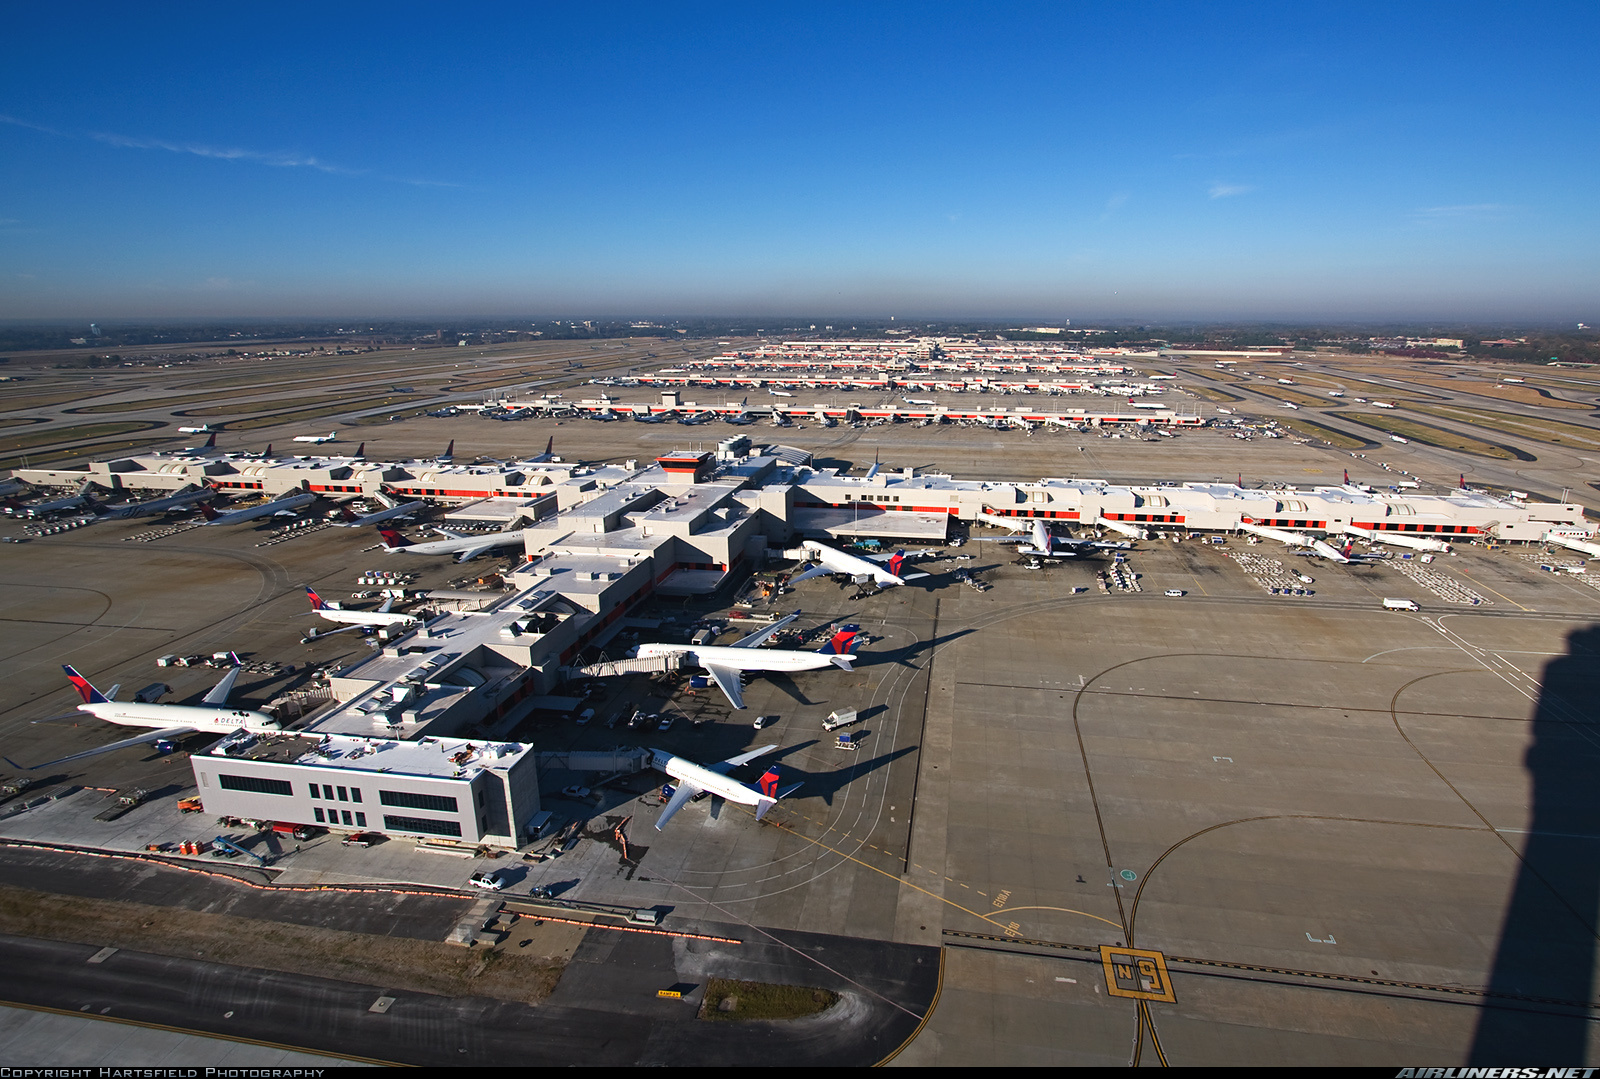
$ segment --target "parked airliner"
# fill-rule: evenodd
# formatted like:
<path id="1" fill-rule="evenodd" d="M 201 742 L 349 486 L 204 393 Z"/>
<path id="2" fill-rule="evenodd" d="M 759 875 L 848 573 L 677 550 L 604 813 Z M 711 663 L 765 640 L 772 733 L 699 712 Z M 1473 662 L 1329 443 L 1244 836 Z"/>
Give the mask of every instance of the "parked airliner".
<path id="1" fill-rule="evenodd" d="M 109 695 L 101 693 L 71 666 L 64 666 L 68 679 L 84 701 L 77 710 L 118 725 L 149 728 L 144 734 L 44 763 L 25 770 L 36 770 L 132 746 L 171 740 L 196 732 L 233 733 L 241 728 L 261 732 L 282 730 L 279 720 L 263 712 L 226 707 L 226 702 L 242 668 L 236 665 L 207 693 L 199 706 L 131 702 L 117 702 L 114 698 L 120 686 L 113 686 Z M 25 768 L 7 758 L 7 762 L 16 768 Z"/>
<path id="2" fill-rule="evenodd" d="M 904 573 L 908 559 L 903 549 L 890 554 L 877 555 L 865 558 L 844 552 L 815 541 L 805 541 L 804 548 L 819 564 L 791 578 L 790 585 L 816 577 L 834 573 L 846 573 L 853 577 L 865 575 L 870 576 L 881 588 L 902 585 L 911 580 L 931 576 L 926 572 Z M 878 564 L 879 560 L 885 563 L 887 567 Z"/>
<path id="3" fill-rule="evenodd" d="M 701 793 L 707 792 L 738 804 L 756 806 L 756 820 L 761 820 L 777 801 L 799 789 L 800 783 L 779 790 L 780 775 L 776 765 L 770 766 L 753 787 L 730 778 L 727 773 L 732 769 L 776 750 L 779 746 L 767 745 L 709 766 L 702 765 L 660 750 L 653 751 L 653 765 L 675 781 L 674 792 L 654 825 L 658 831 L 686 804 Z"/>
<path id="4" fill-rule="evenodd" d="M 396 530 L 379 529 L 388 554 L 430 555 L 456 555 L 460 564 L 469 561 L 491 550 L 524 543 L 523 530 L 510 528 L 494 533 L 470 535 L 435 527 L 434 531 L 448 537 L 443 540 L 417 542 L 408 539 Z M 521 518 L 515 518 L 511 524 L 519 523 Z"/>
<path id="5" fill-rule="evenodd" d="M 387 597 L 382 605 L 374 611 L 359 611 L 343 609 L 339 604 L 326 602 L 310 587 L 306 586 L 305 591 L 313 612 L 332 622 L 356 626 L 372 626 L 376 627 L 413 624 L 421 620 L 414 615 L 392 611 L 394 596 Z"/>
<path id="6" fill-rule="evenodd" d="M 735 709 L 744 709 L 740 676 L 743 671 L 795 672 L 835 666 L 847 671 L 853 670 L 854 652 L 859 625 L 843 625 L 822 648 L 815 652 L 759 648 L 761 644 L 800 616 L 797 612 L 727 646 L 657 643 L 641 643 L 630 653 L 640 659 L 681 655 L 690 663 L 706 670 Z"/>

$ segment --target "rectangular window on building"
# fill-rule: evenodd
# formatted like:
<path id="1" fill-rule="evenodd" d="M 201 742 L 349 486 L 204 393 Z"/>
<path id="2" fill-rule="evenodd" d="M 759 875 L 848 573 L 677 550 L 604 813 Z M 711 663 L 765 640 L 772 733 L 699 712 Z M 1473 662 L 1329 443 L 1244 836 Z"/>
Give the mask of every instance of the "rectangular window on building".
<path id="1" fill-rule="evenodd" d="M 348 801 L 347 794 L 347 788 L 340 786 L 337 789 L 339 801 Z"/>
<path id="2" fill-rule="evenodd" d="M 352 816 L 351 812 L 346 810 L 347 811 L 340 811 L 342 818 L 342 823 L 346 826 L 352 826 Z"/>
<path id="3" fill-rule="evenodd" d="M 362 802 L 361 789 L 352 787 L 350 790 L 351 802 L 360 803 Z"/>
<path id="4" fill-rule="evenodd" d="M 324 812 L 321 807 L 313 807 L 314 820 L 318 823 L 325 823 Z"/>
<path id="5" fill-rule="evenodd" d="M 356 812 L 355 815 L 356 825 L 359 827 L 366 828 L 366 815 L 362 812 Z"/>
<path id="6" fill-rule="evenodd" d="M 458 811 L 457 800 L 451 797 L 416 793 L 412 792 L 380 790 L 380 803 L 386 806 L 441 812 L 454 813 Z"/>
<path id="7" fill-rule="evenodd" d="M 403 817 L 384 815 L 385 829 L 392 831 L 404 831 L 435 835 L 461 837 L 460 825 L 453 821 Z"/>
<path id="8" fill-rule="evenodd" d="M 253 776 L 240 776 L 218 773 L 219 785 L 224 789 L 244 792 L 291 796 L 293 792 L 292 785 L 286 781 Z"/>

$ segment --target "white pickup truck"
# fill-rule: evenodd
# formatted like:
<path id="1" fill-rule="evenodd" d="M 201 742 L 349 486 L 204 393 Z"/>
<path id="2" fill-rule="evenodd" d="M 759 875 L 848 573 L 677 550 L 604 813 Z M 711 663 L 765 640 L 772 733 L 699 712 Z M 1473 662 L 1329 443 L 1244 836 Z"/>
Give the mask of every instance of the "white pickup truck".
<path id="1" fill-rule="evenodd" d="M 495 891 L 503 890 L 506 886 L 506 880 L 496 871 L 488 872 L 474 872 L 469 880 L 470 885 L 479 889 Z"/>

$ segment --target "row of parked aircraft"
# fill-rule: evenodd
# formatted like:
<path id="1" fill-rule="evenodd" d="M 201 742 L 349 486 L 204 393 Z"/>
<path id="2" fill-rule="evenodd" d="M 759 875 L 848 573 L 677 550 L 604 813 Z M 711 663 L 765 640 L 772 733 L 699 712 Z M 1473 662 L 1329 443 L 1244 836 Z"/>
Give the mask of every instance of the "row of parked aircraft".
<path id="1" fill-rule="evenodd" d="M 103 694 L 70 665 L 63 668 L 82 701 L 76 710 L 113 724 L 144 728 L 138 735 L 30 767 L 5 758 L 8 764 L 20 770 L 37 770 L 135 746 L 171 742 L 195 733 L 230 734 L 240 729 L 263 733 L 283 730 L 281 722 L 264 712 L 228 706 L 228 700 L 242 667 L 236 663 L 197 705 L 163 704 L 146 701 L 117 702 L 118 685 Z M 771 649 L 759 647 L 798 618 L 798 611 L 728 646 L 653 644 L 639 646 L 637 654 L 648 657 L 679 654 L 707 670 L 734 708 L 743 709 L 741 677 L 745 672 L 791 672 L 835 666 L 851 671 L 860 627 L 842 625 L 817 652 Z M 731 777 L 732 769 L 777 750 L 777 745 L 763 746 L 712 765 L 703 765 L 657 749 L 652 764 L 671 779 L 676 788 L 654 825 L 658 831 L 688 802 L 706 793 L 740 804 L 754 806 L 758 821 L 781 799 L 801 788 L 799 782 L 781 789 L 778 766 L 769 767 L 753 787 Z M 414 616 L 391 612 L 392 599 L 373 612 L 347 611 L 324 600 L 309 585 L 304 589 L 315 615 L 354 627 L 393 625 L 416 621 Z"/>
<path id="2" fill-rule="evenodd" d="M 145 728 L 139 735 L 30 767 L 5 758 L 12 767 L 25 771 L 42 769 L 126 748 L 169 742 L 197 733 L 231 734 L 241 729 L 266 734 L 284 729 L 279 721 L 263 712 L 229 707 L 227 703 L 242 667 L 235 664 L 197 706 L 115 700 L 120 685 L 103 694 L 69 664 L 63 668 L 71 684 L 83 700 L 76 710 L 117 725 Z M 769 744 L 709 766 L 656 749 L 651 763 L 671 779 L 676 789 L 654 825 L 660 831 L 686 803 L 706 793 L 740 804 L 754 806 L 758 821 L 779 801 L 802 787 L 800 782 L 781 789 L 778 766 L 770 766 L 752 787 L 728 775 L 735 768 L 779 749 Z M 789 653 L 766 652 L 764 658 L 770 662 Z M 807 669 L 796 667 L 766 667 L 758 669 Z"/>

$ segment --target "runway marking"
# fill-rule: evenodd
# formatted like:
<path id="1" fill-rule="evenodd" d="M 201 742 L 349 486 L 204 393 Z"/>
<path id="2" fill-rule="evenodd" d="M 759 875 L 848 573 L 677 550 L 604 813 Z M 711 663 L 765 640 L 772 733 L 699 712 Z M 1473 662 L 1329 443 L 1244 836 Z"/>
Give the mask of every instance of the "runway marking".
<path id="1" fill-rule="evenodd" d="M 1479 585 L 1509 603 L 1526 612 L 1532 610 L 1512 600 L 1511 600 L 1503 594 L 1484 583 L 1473 579 Z M 1469 570 L 1463 568 L 1458 570 L 1462 575 L 1470 578 L 1471 574 Z"/>
<path id="2" fill-rule="evenodd" d="M 1167 969 L 1164 954 L 1158 951 L 1101 945 L 1100 952 L 1108 994 L 1115 996 L 1175 1003 L 1175 992 Z"/>

